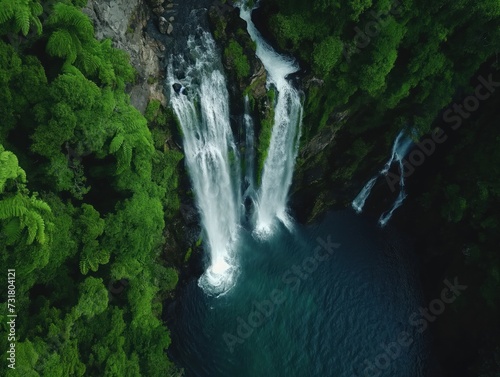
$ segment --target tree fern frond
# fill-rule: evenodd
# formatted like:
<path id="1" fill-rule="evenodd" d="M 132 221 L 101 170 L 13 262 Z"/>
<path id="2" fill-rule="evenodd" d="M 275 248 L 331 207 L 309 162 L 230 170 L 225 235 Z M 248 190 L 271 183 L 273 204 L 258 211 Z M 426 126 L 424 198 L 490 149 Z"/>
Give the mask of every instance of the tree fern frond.
<path id="1" fill-rule="evenodd" d="M 67 58 L 72 64 L 75 60 L 71 61 L 68 58 L 71 56 L 75 56 L 75 46 L 73 46 L 73 40 L 71 34 L 66 30 L 60 29 L 53 32 L 49 38 L 48 42 L 46 46 L 46 50 L 49 55 L 63 58 Z"/>
<path id="2" fill-rule="evenodd" d="M 30 246 L 34 241 L 37 235 L 37 228 L 36 219 L 32 216 L 25 216 L 22 220 L 22 222 L 27 225 L 26 226 L 28 231 L 28 235 L 26 243 Z"/>
<path id="3" fill-rule="evenodd" d="M 40 244 L 44 244 L 45 242 L 45 223 L 43 219 L 40 214 L 34 211 L 30 211 L 29 214 L 32 218 L 33 230 L 35 234 L 35 236 L 31 241 L 31 238 L 28 239 L 28 244 L 30 244 L 36 239 Z M 29 234 L 31 235 L 31 231 L 32 230 L 28 229 Z"/>
<path id="4" fill-rule="evenodd" d="M 31 1 L 30 3 L 30 7 L 31 13 L 33 16 L 38 16 L 42 14 L 43 12 L 43 7 L 39 2 L 35 1 Z"/>
<path id="5" fill-rule="evenodd" d="M 110 254 L 108 251 L 104 250 L 102 250 L 98 255 L 98 262 L 101 264 L 105 264 L 109 263 L 110 258 Z"/>
<path id="6" fill-rule="evenodd" d="M 87 263 L 90 269 L 91 270 L 95 272 L 98 270 L 98 265 L 97 261 L 93 260 L 92 258 L 88 258 Z"/>
<path id="7" fill-rule="evenodd" d="M 25 7 L 19 7 L 16 11 L 15 15 L 15 19 L 17 28 L 19 28 L 24 36 L 28 34 L 30 27 L 30 12 L 29 8 Z"/>
<path id="8" fill-rule="evenodd" d="M 80 70 L 76 67 L 67 61 L 63 64 L 62 69 L 61 69 L 64 74 L 70 74 L 76 76 L 81 76 L 82 74 Z"/>
<path id="9" fill-rule="evenodd" d="M 87 75 L 94 75 L 97 70 L 100 64 L 99 57 L 92 53 L 86 52 L 84 48 L 82 50 L 79 55 L 80 55 L 80 59 L 78 60 L 79 64 Z"/>
<path id="10" fill-rule="evenodd" d="M 0 200 L 0 219 L 4 220 L 9 219 L 15 217 L 21 218 L 27 211 L 26 207 L 22 204 L 22 199 L 19 193 L 15 195 L 2 200 Z"/>
<path id="11" fill-rule="evenodd" d="M 15 179 L 20 177 L 22 182 L 26 181 L 25 180 L 25 175 L 24 171 L 20 168 L 18 164 L 18 160 L 14 153 L 1 149 L 0 150 L 0 193 L 3 192 L 6 183 L 8 179 Z"/>
<path id="12" fill-rule="evenodd" d="M 10 20 L 14 15 L 15 14 L 12 2 L 11 0 L 2 0 L 4 1 L 0 1 L 0 24 L 2 24 Z"/>
<path id="13" fill-rule="evenodd" d="M 124 134 L 117 134 L 113 139 L 111 142 L 109 150 L 109 152 L 113 154 L 117 152 L 123 144 L 123 143 L 125 139 L 123 135 Z"/>
<path id="14" fill-rule="evenodd" d="M 80 260 L 79 264 L 80 272 L 84 275 L 86 275 L 87 274 L 89 270 L 88 265 L 85 257 L 84 259 Z"/>
<path id="15" fill-rule="evenodd" d="M 47 25 L 56 25 L 72 31 L 82 40 L 86 40 L 87 41 L 92 39 L 94 34 L 93 26 L 90 20 L 86 15 L 76 8 L 70 5 L 67 5 L 63 3 L 57 3 L 54 7 L 52 13 L 47 21 Z"/>
<path id="16" fill-rule="evenodd" d="M 119 174 L 123 173 L 126 169 L 130 168 L 130 166 L 132 158 L 132 148 L 128 143 L 124 142 L 124 143 L 117 154 L 118 161 L 117 174 Z"/>
<path id="17" fill-rule="evenodd" d="M 31 15 L 30 18 L 30 23 L 35 27 L 37 34 L 37 35 L 41 35 L 43 30 L 42 24 L 38 17 L 36 16 Z"/>
<path id="18" fill-rule="evenodd" d="M 51 209 L 49 205 L 43 201 L 39 199 L 37 199 L 34 195 L 30 198 L 31 206 L 37 209 L 38 210 L 49 213 L 51 212 Z"/>
<path id="19" fill-rule="evenodd" d="M 6 242 L 8 245 L 12 245 L 17 241 L 19 240 L 21 236 L 22 230 L 20 226 L 20 222 L 18 218 L 13 218 L 6 222 L 6 223 L 3 229 L 3 231 L 5 234 L 7 239 Z"/>

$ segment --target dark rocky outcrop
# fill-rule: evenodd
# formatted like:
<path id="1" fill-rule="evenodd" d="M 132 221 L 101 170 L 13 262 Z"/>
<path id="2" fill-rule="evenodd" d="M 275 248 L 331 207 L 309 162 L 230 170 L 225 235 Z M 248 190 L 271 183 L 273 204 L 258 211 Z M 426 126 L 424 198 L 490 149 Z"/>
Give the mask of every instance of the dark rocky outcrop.
<path id="1" fill-rule="evenodd" d="M 144 112 L 150 99 L 158 99 L 165 106 L 166 100 L 163 91 L 162 83 L 164 76 L 162 59 L 165 54 L 165 47 L 145 31 L 147 24 L 151 17 L 150 8 L 141 0 L 89 0 L 87 6 L 83 10 L 94 22 L 95 34 L 98 39 L 110 38 L 113 42 L 114 47 L 124 50 L 130 55 L 131 63 L 137 71 L 137 79 L 134 85 L 128 88 L 132 103 L 139 111 Z"/>

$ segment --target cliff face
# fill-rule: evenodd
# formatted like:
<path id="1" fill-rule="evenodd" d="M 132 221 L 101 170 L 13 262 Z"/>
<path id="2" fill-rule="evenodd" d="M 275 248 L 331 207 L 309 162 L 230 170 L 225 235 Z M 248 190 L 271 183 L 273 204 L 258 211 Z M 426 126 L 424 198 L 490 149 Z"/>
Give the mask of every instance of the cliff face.
<path id="1" fill-rule="evenodd" d="M 129 88 L 132 104 L 143 114 L 150 99 L 160 100 L 162 104 L 166 106 L 166 100 L 163 91 L 164 66 L 162 61 L 165 49 L 164 45 L 151 37 L 146 31 L 146 27 L 152 15 L 151 11 L 143 0 L 89 0 L 84 12 L 90 17 L 94 24 L 96 38 L 101 39 L 110 38 L 113 42 L 114 47 L 124 50 L 130 54 L 131 63 L 137 71 L 137 79 L 134 85 Z"/>

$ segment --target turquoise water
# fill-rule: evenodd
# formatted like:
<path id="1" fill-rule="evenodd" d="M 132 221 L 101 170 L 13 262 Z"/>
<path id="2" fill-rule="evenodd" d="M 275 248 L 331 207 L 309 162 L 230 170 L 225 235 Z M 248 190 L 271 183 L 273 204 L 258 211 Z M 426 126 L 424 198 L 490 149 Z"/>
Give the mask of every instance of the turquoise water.
<path id="1" fill-rule="evenodd" d="M 423 305 L 415 267 L 416 263 L 406 241 L 389 227 L 382 230 L 375 225 L 376 220 L 359 216 L 348 210 L 328 214 L 317 224 L 308 227 L 296 225 L 293 233 L 284 228 L 280 229 L 269 239 L 264 241 L 256 239 L 248 232 L 243 231 L 239 241 L 238 262 L 240 267 L 236 285 L 225 295 L 218 298 L 207 296 L 193 280 L 183 290 L 174 310 L 168 314 L 176 320 L 170 324 L 172 332 L 171 356 L 185 371 L 187 376 L 231 377 L 284 376 L 330 376 L 334 377 L 377 376 L 414 377 L 427 376 L 427 333 L 416 333 L 409 321 L 410 315 Z"/>

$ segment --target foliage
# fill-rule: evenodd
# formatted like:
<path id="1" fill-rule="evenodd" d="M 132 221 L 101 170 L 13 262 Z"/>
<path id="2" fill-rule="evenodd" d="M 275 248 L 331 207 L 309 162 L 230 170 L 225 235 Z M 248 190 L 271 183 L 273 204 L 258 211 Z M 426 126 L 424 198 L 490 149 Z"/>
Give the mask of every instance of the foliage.
<path id="1" fill-rule="evenodd" d="M 22 33 L 22 35 L 27 36 L 31 29 L 35 29 L 38 35 L 40 35 L 42 31 L 42 25 L 39 18 L 43 11 L 43 8 L 39 1 L 35 0 L 2 0 L 0 3 L 0 35 L 5 34 L 15 34 Z"/>
<path id="2" fill-rule="evenodd" d="M 271 142 L 272 130 L 274 122 L 276 99 L 276 93 L 274 88 L 270 88 L 267 94 L 268 95 L 267 102 L 267 108 L 266 115 L 261 119 L 259 135 L 257 147 L 257 181 L 260 182 L 263 168 L 268 154 L 269 147 Z"/>
<path id="3" fill-rule="evenodd" d="M 7 376 L 145 376 L 168 375 L 176 370 L 164 353 L 170 342 L 169 332 L 160 320 L 161 306 L 159 299 L 176 286 L 178 277 L 176 270 L 159 260 L 163 244 L 165 220 L 175 217 L 179 208 L 177 167 L 183 155 L 168 148 L 167 141 L 175 123 L 168 110 L 152 102 L 145 117 L 131 106 L 124 87 L 136 78 L 126 53 L 113 48 L 110 40 L 95 40 L 92 23 L 80 9 L 87 3 L 81 0 L 44 2 L 43 6 L 36 0 L 0 0 L 0 118 L 0 265 L 16 269 L 16 312 L 31 314 L 19 316 L 17 328 L 17 370 L 8 370 Z M 126 282 L 120 291 L 113 288 L 117 282 Z M 0 343 L 5 350 L 7 337 L 2 335 Z M 6 331 L 6 321 L 2 320 L 1 333 Z M 1 302 L 2 313 L 6 313 L 5 303 Z"/>
<path id="4" fill-rule="evenodd" d="M 343 45 L 341 41 L 337 38 L 331 36 L 318 43 L 315 47 L 313 53 L 313 66 L 315 70 L 323 75 L 327 75 L 333 68 L 341 57 L 343 49 Z"/>
<path id="5" fill-rule="evenodd" d="M 228 47 L 224 50 L 224 54 L 226 58 L 234 69 L 237 76 L 238 80 L 248 77 L 250 73 L 250 65 L 241 45 L 235 40 L 230 40 Z"/>

